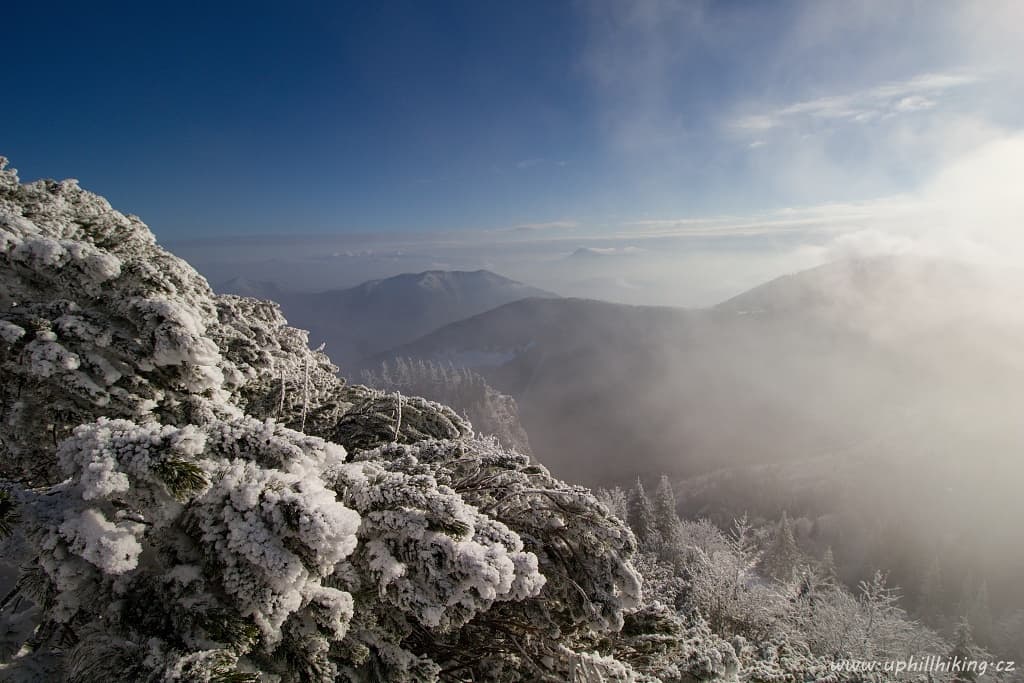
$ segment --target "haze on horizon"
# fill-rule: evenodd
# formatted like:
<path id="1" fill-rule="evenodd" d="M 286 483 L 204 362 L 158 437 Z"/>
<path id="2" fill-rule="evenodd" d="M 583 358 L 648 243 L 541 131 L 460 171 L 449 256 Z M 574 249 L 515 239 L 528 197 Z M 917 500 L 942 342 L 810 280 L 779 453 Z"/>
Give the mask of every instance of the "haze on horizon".
<path id="1" fill-rule="evenodd" d="M 854 253 L 911 253 L 1014 265 L 1024 262 L 1020 226 L 1024 203 L 1017 186 L 1024 171 L 1024 49 L 1015 35 L 1024 10 L 1015 2 L 967 3 L 676 3 L 643 0 L 617 3 L 532 3 L 527 7 L 466 3 L 258 7 L 218 3 L 199 14 L 188 4 L 158 9 L 119 3 L 83 10 L 18 5 L 6 10 L 10 49 L 18 64 L 4 75 L 3 148 L 24 177 L 79 177 L 122 209 L 144 216 L 159 238 L 191 261 L 216 284 L 236 276 L 269 278 L 294 289 L 327 289 L 415 270 L 487 268 L 564 294 L 638 303 L 708 305 L 776 276 Z M 565 259 L 582 248 L 607 257 L 598 269 Z"/>

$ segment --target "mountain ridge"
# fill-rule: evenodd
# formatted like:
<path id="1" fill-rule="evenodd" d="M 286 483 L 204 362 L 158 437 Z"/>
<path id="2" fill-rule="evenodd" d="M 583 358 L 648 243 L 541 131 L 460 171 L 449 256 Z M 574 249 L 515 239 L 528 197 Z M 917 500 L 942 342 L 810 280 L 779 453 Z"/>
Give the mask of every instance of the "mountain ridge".
<path id="1" fill-rule="evenodd" d="M 285 292 L 273 283 L 236 279 L 222 285 L 219 291 L 273 299 L 279 303 L 289 323 L 308 330 L 314 343 L 325 342 L 335 358 L 345 366 L 354 367 L 364 366 L 366 358 L 381 350 L 405 343 L 445 325 L 522 298 L 555 298 L 559 295 L 481 269 L 474 271 L 431 270 L 370 280 L 351 287 L 314 292 Z"/>
<path id="2" fill-rule="evenodd" d="M 975 423 L 992 427 L 985 441 L 997 445 L 993 435 L 1009 435 L 1007 417 L 986 386 L 1012 396 L 1011 373 L 1024 359 L 1013 340 L 1024 338 L 1024 317 L 1011 306 L 1019 289 L 1001 286 L 997 293 L 988 291 L 988 278 L 975 277 L 970 266 L 928 263 L 905 259 L 864 259 L 853 262 L 837 262 L 773 280 L 712 307 L 701 309 L 626 305 L 585 299 L 520 300 L 450 324 L 375 357 L 378 361 L 398 355 L 473 367 L 484 373 L 496 388 L 517 398 L 534 448 L 557 471 L 585 458 L 588 443 L 606 458 L 613 443 L 643 443 L 651 453 L 664 453 L 666 443 L 677 443 L 684 461 L 718 466 L 720 457 L 792 458 L 844 448 L 869 426 L 921 408 L 948 416 L 969 411 Z M 605 408 L 576 425 L 571 419 L 554 424 L 546 416 L 575 401 Z M 745 419 L 752 433 L 762 429 L 771 439 L 746 439 L 738 431 L 711 427 Z M 616 392 L 649 411 L 642 416 L 610 405 L 606 394 Z M 816 393 L 849 413 L 838 418 L 808 397 Z M 979 333 L 1000 353 L 977 354 Z M 670 468 L 672 458 L 664 454 L 652 471 Z M 948 404 L 939 405 L 933 396 L 952 391 Z M 604 429 L 617 433 L 605 439 L 590 437 Z M 674 419 L 666 406 L 674 403 L 683 416 Z M 967 406 L 957 392 L 977 398 Z"/>

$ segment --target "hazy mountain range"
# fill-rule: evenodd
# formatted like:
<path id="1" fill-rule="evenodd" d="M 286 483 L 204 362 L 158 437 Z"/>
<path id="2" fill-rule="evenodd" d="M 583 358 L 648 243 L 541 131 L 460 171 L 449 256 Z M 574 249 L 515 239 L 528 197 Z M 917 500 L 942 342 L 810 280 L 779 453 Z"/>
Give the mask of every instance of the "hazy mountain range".
<path id="1" fill-rule="evenodd" d="M 475 368 L 499 391 L 514 397 L 536 456 L 560 476 L 589 485 L 611 485 L 667 473 L 679 481 L 718 471 L 710 483 L 682 487 L 692 494 L 683 509 L 725 518 L 741 504 L 768 514 L 783 506 L 818 514 L 831 507 L 868 510 L 881 519 L 899 518 L 907 530 L 945 518 L 946 542 L 975 528 L 989 528 L 989 538 L 973 537 L 972 542 L 994 543 L 1013 530 L 991 522 L 1013 510 L 1024 512 L 1005 471 L 1019 472 L 1024 429 L 1018 410 L 1024 403 L 1024 309 L 1019 274 L 904 258 L 843 261 L 776 279 L 708 309 L 633 306 L 573 298 L 528 298 L 538 291 L 487 272 L 404 275 L 341 291 L 291 297 L 271 286 L 233 282 L 234 291 L 278 299 L 292 323 L 311 328 L 313 344 L 325 339 L 334 353 L 371 367 L 397 355 Z M 782 471 L 785 484 L 755 485 L 773 471 Z"/>
<path id="2" fill-rule="evenodd" d="M 631 476 L 669 472 L 686 476 L 725 466 L 793 460 L 861 449 L 877 439 L 892 444 L 914 435 L 900 450 L 902 457 L 932 449 L 942 452 L 983 445 L 990 454 L 1024 443 L 1024 431 L 1011 407 L 1024 398 L 1024 323 L 1018 274 L 983 272 L 963 265 L 890 258 L 843 261 L 779 278 L 708 309 L 635 306 L 566 298 L 488 272 L 430 271 L 371 281 L 352 288 L 310 294 L 286 292 L 273 284 L 236 280 L 221 285 L 220 290 L 279 301 L 292 325 L 310 329 L 312 345 L 324 340 L 335 358 L 349 367 L 370 367 L 400 355 L 479 369 L 496 388 L 515 397 L 536 452 L 559 474 L 589 484 L 607 484 Z"/>
<path id="3" fill-rule="evenodd" d="M 557 297 L 555 294 L 514 281 L 485 270 L 472 271 L 429 271 L 368 281 L 354 287 L 313 293 L 287 291 L 273 283 L 237 278 L 224 283 L 217 288 L 220 292 L 273 300 L 279 303 L 290 324 L 310 331 L 310 339 L 313 346 L 325 341 L 332 358 L 344 366 L 354 366 L 371 354 L 405 343 L 447 324 L 488 310 L 509 302 L 529 297 Z"/>
<path id="4" fill-rule="evenodd" d="M 641 307 L 578 299 L 523 299 L 443 327 L 387 354 L 474 366 L 500 391 L 513 395 L 536 456 L 560 476 L 589 485 L 625 484 L 639 476 L 648 481 L 665 472 L 680 483 L 681 508 L 691 515 L 712 515 L 722 524 L 745 510 L 771 517 L 784 509 L 821 519 L 822 542 L 835 545 L 846 566 L 895 568 L 898 582 L 918 582 L 921 558 L 938 553 L 964 572 L 979 571 L 1004 595 L 1016 595 L 1012 573 L 1024 568 L 1024 555 L 1012 541 L 1024 506 L 1016 490 L 1024 441 L 1024 311 L 1020 273 L 900 258 L 845 261 L 782 277 L 705 310 Z M 1002 557 L 999 573 L 977 568 L 977 557 Z"/>
<path id="5" fill-rule="evenodd" d="M 786 460 L 852 449 L 882 433 L 892 435 L 932 422 L 942 425 L 942 437 L 926 448 L 952 449 L 952 437 L 995 450 L 1024 442 L 1024 432 L 1010 406 L 1024 397 L 1024 327 L 1011 290 L 980 279 L 967 267 L 899 260 L 842 262 L 773 281 L 711 309 L 695 310 L 629 306 L 577 299 L 522 300 L 449 325 L 391 353 L 447 361 L 480 367 L 499 389 L 516 397 L 535 448 L 557 472 L 593 485 L 663 470 L 691 474 L 727 464 Z"/>

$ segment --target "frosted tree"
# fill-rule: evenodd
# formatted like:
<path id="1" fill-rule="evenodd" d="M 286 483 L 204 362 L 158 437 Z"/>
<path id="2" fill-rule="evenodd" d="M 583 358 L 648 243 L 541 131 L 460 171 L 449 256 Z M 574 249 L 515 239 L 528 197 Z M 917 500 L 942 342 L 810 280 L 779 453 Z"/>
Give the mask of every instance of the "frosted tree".
<path id="1" fill-rule="evenodd" d="M 599 489 L 596 493 L 598 498 L 609 510 L 612 514 L 620 519 L 628 519 L 628 493 L 618 485 L 610 489 Z"/>
<path id="2" fill-rule="evenodd" d="M 859 678 L 848 679 L 839 677 L 831 668 L 828 662 L 814 656 L 802 642 L 784 637 L 778 637 L 757 642 L 752 642 L 741 636 L 737 636 L 731 641 L 736 651 L 742 673 L 741 680 L 751 683 L 775 683 L 781 681 L 859 681 Z M 886 680 L 880 676 L 871 680 Z"/>
<path id="3" fill-rule="evenodd" d="M 757 557 L 757 544 L 753 526 L 749 520 L 748 516 L 745 512 L 742 516 L 733 519 L 728 536 L 728 544 L 744 566 L 753 567 Z"/>
<path id="4" fill-rule="evenodd" d="M 700 612 L 708 621 L 714 631 L 725 636 L 741 635 L 756 640 L 768 639 L 779 631 L 785 606 L 778 601 L 775 595 L 750 575 L 747 563 L 724 546 L 707 551 L 695 546 L 690 548 L 682 558 L 683 576 L 687 585 L 685 605 Z"/>
<path id="5" fill-rule="evenodd" d="M 814 602 L 820 599 L 823 594 L 836 588 L 840 583 L 837 574 L 837 569 L 831 547 L 827 547 L 821 560 L 805 562 L 798 565 L 795 571 L 796 581 L 790 588 L 796 593 L 792 599 Z"/>
<path id="6" fill-rule="evenodd" d="M 684 617 L 663 604 L 655 602 L 627 616 L 625 626 L 615 638 L 614 651 L 617 659 L 628 663 L 638 670 L 643 671 L 660 681 L 722 681 L 735 680 L 739 669 L 739 662 L 732 645 L 711 631 L 707 623 L 696 612 Z"/>
<path id="7" fill-rule="evenodd" d="M 812 653 L 830 658 L 841 659 L 854 656 L 853 652 L 862 652 L 865 642 L 862 633 L 864 623 L 862 605 L 849 591 L 833 588 L 816 593 L 813 599 L 802 598 L 794 602 L 789 618 L 795 630 L 803 635 L 803 639 Z"/>
<path id="8" fill-rule="evenodd" d="M 638 478 L 629 495 L 628 506 L 628 523 L 635 534 L 642 550 L 646 552 L 657 552 L 661 545 L 661 541 L 658 530 L 654 507 L 643 486 L 642 482 Z"/>
<path id="9" fill-rule="evenodd" d="M 772 540 L 762 555 L 758 567 L 762 574 L 782 582 L 786 582 L 792 579 L 794 571 L 801 558 L 801 553 L 797 545 L 787 514 L 784 510 Z"/>
<path id="10" fill-rule="evenodd" d="M 823 554 L 822 558 L 818 564 L 818 571 L 819 575 L 824 582 L 829 584 L 836 585 L 840 582 L 838 574 L 838 569 L 832 548 L 828 546 Z"/>
<path id="11" fill-rule="evenodd" d="M 154 675 L 195 680 L 256 670 L 279 673 L 286 680 L 329 680 L 334 671 L 324 657 L 332 642 L 344 637 L 352 611 L 352 596 L 325 582 L 355 547 L 360 517 L 326 488 L 320 472 L 344 459 L 344 449 L 273 424 L 245 418 L 184 427 L 103 419 L 76 428 L 57 451 L 64 482 L 40 491 L 23 493 L 24 541 L 30 551 L 18 587 L 40 606 L 39 626 L 15 658 L 14 668 L 54 667 L 65 646 L 72 645 L 62 665 L 74 680 L 97 680 L 131 670 L 139 679 Z"/>
<path id="12" fill-rule="evenodd" d="M 639 575 L 620 559 L 636 549 L 632 534 L 584 489 L 557 483 L 544 468 L 530 464 L 528 457 L 503 449 L 494 439 L 464 441 L 427 441 L 409 446 L 390 444 L 355 455 L 355 462 L 378 468 L 385 461 L 389 470 L 401 469 L 419 477 L 434 477 L 439 490 L 452 492 L 478 511 L 502 522 L 492 524 L 487 533 L 510 544 L 522 539 L 517 547 L 523 564 L 523 581 L 506 589 L 519 599 L 518 603 L 498 604 L 470 621 L 458 602 L 446 595 L 443 602 L 452 605 L 453 624 L 462 627 L 450 637 L 421 635 L 420 649 L 425 652 L 447 652 L 463 670 L 488 680 L 542 680 L 557 674 L 553 668 L 560 645 L 621 629 L 625 611 L 640 604 Z M 409 543 L 394 541 L 370 559 L 356 552 L 356 563 L 372 561 L 397 573 L 385 592 L 373 604 L 384 613 L 393 611 L 389 596 L 393 589 L 403 596 L 408 594 L 406 554 L 395 551 Z M 466 642 L 486 642 L 495 659 L 480 663 L 478 653 L 465 651 Z M 457 585 L 475 595 L 480 592 L 461 580 Z M 403 529 L 400 533 L 417 534 L 416 529 Z M 489 667 L 499 667 L 501 675 Z"/>
<path id="13" fill-rule="evenodd" d="M 812 654 L 832 659 L 853 659 L 874 660 L 897 659 L 927 654 L 943 655 L 947 646 L 937 634 L 909 618 L 900 605 L 899 592 L 888 585 L 884 574 L 876 572 L 870 580 L 862 582 L 857 597 L 837 583 L 820 585 L 810 592 L 794 599 L 785 619 L 792 624 L 799 640 L 805 643 Z"/>
<path id="14" fill-rule="evenodd" d="M 288 326 L 277 305 L 270 302 L 234 296 L 216 296 L 215 301 L 217 320 L 210 325 L 208 334 L 231 364 L 239 379 L 228 398 L 247 414 L 261 418 L 272 418 L 296 430 L 317 434 L 327 432 L 355 402 L 364 400 L 365 394 L 346 388 L 336 375 L 337 369 L 324 353 L 308 349 L 308 333 Z"/>
<path id="15" fill-rule="evenodd" d="M 653 553 L 640 553 L 634 564 L 644 578 L 644 599 L 640 610 L 626 616 L 624 629 L 609 638 L 615 645 L 609 650 L 617 659 L 664 681 L 714 680 L 718 676 L 736 675 L 742 681 L 840 680 L 831 665 L 835 660 L 905 658 L 909 656 L 944 655 L 950 647 L 935 633 L 908 618 L 899 603 L 900 597 L 880 573 L 863 584 L 859 596 L 851 593 L 827 570 L 833 563 L 827 551 L 821 563 L 795 566 L 796 582 L 765 582 L 757 573 L 758 558 L 757 539 L 760 533 L 745 516 L 734 520 L 728 535 L 707 520 L 680 520 L 681 544 L 664 559 Z M 871 680 L 888 680 L 884 671 Z"/>
<path id="16" fill-rule="evenodd" d="M 670 481 L 667 476 L 662 475 L 655 493 L 653 504 L 655 527 L 659 535 L 663 554 L 670 554 L 669 548 L 677 548 L 682 541 L 681 527 L 678 515 L 677 501 Z"/>
<path id="17" fill-rule="evenodd" d="M 941 652 L 943 641 L 934 633 L 908 618 L 906 611 L 900 606 L 901 596 L 898 589 L 889 585 L 885 574 L 877 570 L 871 579 L 861 582 L 859 586 L 860 594 L 858 598 L 861 605 L 861 624 L 859 628 L 861 647 L 855 650 L 855 656 L 866 659 L 904 658 L 919 652 Z"/>
<path id="18" fill-rule="evenodd" d="M 390 393 L 397 392 L 407 395 L 421 396 L 445 404 L 467 418 L 479 433 L 494 436 L 505 445 L 527 454 L 531 453 L 527 434 L 520 421 L 518 408 L 514 399 L 495 390 L 482 375 L 468 368 L 457 368 L 450 364 L 420 360 L 414 363 L 401 357 L 389 362 L 383 362 L 378 370 L 363 370 L 362 381 L 369 386 Z"/>
<path id="19" fill-rule="evenodd" d="M 32 485 L 53 482 L 58 476 L 53 449 L 75 426 L 100 414 L 131 419 L 152 415 L 169 422 L 182 423 L 231 412 L 226 389 L 236 377 L 233 367 L 223 362 L 216 344 L 206 335 L 208 326 L 216 322 L 216 309 L 206 281 L 158 247 L 139 221 L 114 212 L 104 200 L 79 190 L 74 181 L 19 184 L 13 174 L 0 171 L 0 361 L 5 379 L 0 388 L 4 450 L 0 473 Z"/>
<path id="20" fill-rule="evenodd" d="M 159 247 L 144 225 L 69 181 L 20 184 L 13 172 L 0 170 L 0 517 L 4 559 L 18 574 L 0 602 L 0 676 L 17 680 L 310 681 L 567 680 L 576 675 L 638 681 L 644 676 L 613 656 L 611 639 L 641 600 L 634 534 L 586 489 L 564 484 L 522 455 L 481 437 L 453 410 L 428 400 L 344 384 L 326 355 L 309 349 L 306 333 L 288 327 L 275 304 L 214 294 L 195 270 Z"/>
<path id="21" fill-rule="evenodd" d="M 967 618 L 961 618 L 955 629 L 952 648 L 948 655 L 948 659 L 958 661 L 964 664 L 983 662 L 987 662 L 991 657 L 987 651 L 977 645 L 974 639 L 972 627 Z M 973 683 L 978 680 L 979 675 L 976 669 L 967 666 L 956 672 L 953 678 L 953 683 Z"/>

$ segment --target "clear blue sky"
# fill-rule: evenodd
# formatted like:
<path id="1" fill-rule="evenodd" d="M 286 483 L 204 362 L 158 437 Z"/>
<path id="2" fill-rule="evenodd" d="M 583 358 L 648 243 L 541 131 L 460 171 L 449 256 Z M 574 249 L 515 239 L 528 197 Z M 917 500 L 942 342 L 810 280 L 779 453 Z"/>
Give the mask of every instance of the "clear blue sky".
<path id="1" fill-rule="evenodd" d="M 884 3 L 609 2 L 172 3 L 12 3 L 4 8 L 0 154 L 8 156 L 23 178 L 76 177 L 124 211 L 139 214 L 164 239 L 248 234 L 497 229 L 519 225 L 588 226 L 604 229 L 643 222 L 876 198 L 907 192 L 942 163 L 994 130 L 1013 129 L 1020 120 L 1019 40 L 1005 27 L 1014 4 L 977 6 L 906 2 L 895 12 Z"/>

